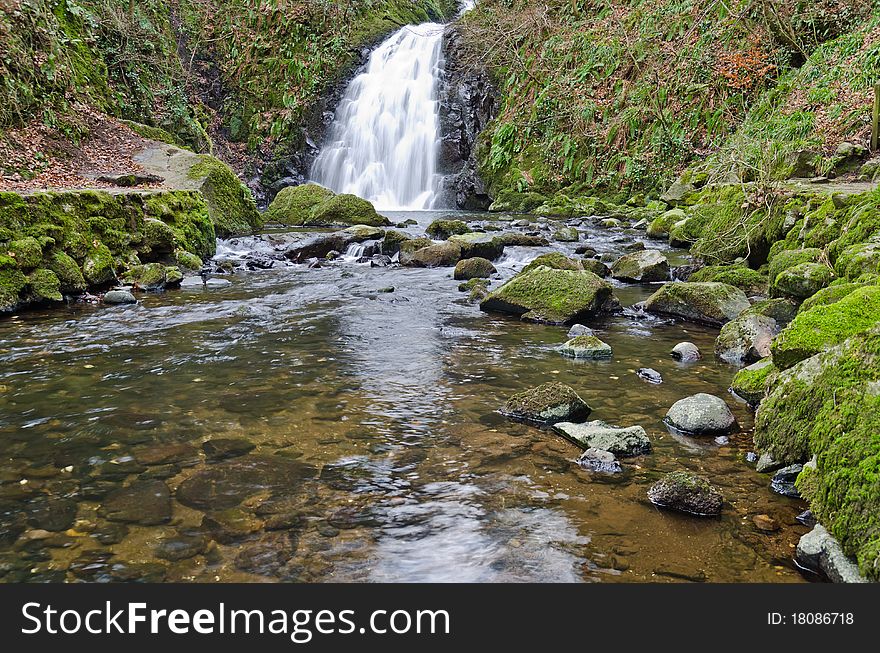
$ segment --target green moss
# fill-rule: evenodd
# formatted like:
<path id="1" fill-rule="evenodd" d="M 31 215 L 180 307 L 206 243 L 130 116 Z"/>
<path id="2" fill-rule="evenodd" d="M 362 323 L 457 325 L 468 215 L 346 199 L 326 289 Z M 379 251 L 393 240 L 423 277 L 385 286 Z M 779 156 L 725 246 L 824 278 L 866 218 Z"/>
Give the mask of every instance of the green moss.
<path id="1" fill-rule="evenodd" d="M 188 147 L 179 142 L 177 138 L 164 129 L 129 120 L 122 120 L 120 121 L 136 133 L 144 138 L 188 149 Z"/>
<path id="2" fill-rule="evenodd" d="M 331 197 L 314 208 L 310 222 L 315 225 L 356 225 L 360 224 L 374 226 L 390 226 L 390 220 L 378 214 L 372 204 L 368 201 L 349 194 L 343 194 Z"/>
<path id="3" fill-rule="evenodd" d="M 191 167 L 188 174 L 191 180 L 204 180 L 200 190 L 204 196 L 217 234 L 220 237 L 254 233 L 261 225 L 261 217 L 257 209 L 251 192 L 238 178 L 226 164 L 209 155 L 201 155 L 198 163 Z"/>
<path id="4" fill-rule="evenodd" d="M 392 230 L 387 230 L 382 245 L 382 253 L 388 256 L 393 256 L 401 250 L 401 245 L 405 242 L 411 240 L 411 237 L 403 232 Z"/>
<path id="5" fill-rule="evenodd" d="M 263 217 L 266 222 L 295 226 L 310 224 L 313 211 L 318 205 L 334 196 L 332 191 L 316 184 L 306 184 L 298 186 L 284 187 L 276 196 Z"/>
<path id="6" fill-rule="evenodd" d="M 815 306 L 809 310 L 799 313 L 793 322 L 777 336 L 771 347 L 774 363 L 779 369 L 786 369 L 799 362 L 840 343 L 850 337 L 866 331 L 880 320 L 880 286 L 870 286 L 856 290 L 834 304 Z"/>
<path id="7" fill-rule="evenodd" d="M 804 262 L 786 269 L 776 275 L 771 294 L 775 296 L 786 296 L 798 299 L 807 299 L 823 288 L 830 284 L 834 278 L 834 273 L 829 267 L 821 263 Z"/>
<path id="8" fill-rule="evenodd" d="M 166 266 L 160 263 L 147 263 L 149 264 L 138 266 L 134 266 L 123 275 L 123 281 L 134 284 L 144 290 L 154 290 L 162 288 L 165 284 L 166 278 Z"/>
<path id="9" fill-rule="evenodd" d="M 775 320 L 780 327 L 785 327 L 794 319 L 797 314 L 799 308 L 797 303 L 789 299 L 781 298 L 776 298 L 756 302 L 741 315 L 750 315 L 750 314 L 767 316 Z"/>
<path id="10" fill-rule="evenodd" d="M 447 239 L 453 235 L 461 235 L 469 233 L 471 231 L 466 222 L 458 220 L 450 220 L 442 219 L 433 221 L 426 230 L 427 235 L 434 239 L 443 240 Z"/>
<path id="11" fill-rule="evenodd" d="M 4 269 L 0 268 L 0 314 L 15 312 L 21 303 L 20 296 L 27 284 L 27 280 L 24 274 L 18 269 Z"/>
<path id="12" fill-rule="evenodd" d="M 198 191 L 174 191 L 149 194 L 143 201 L 143 213 L 146 218 L 156 218 L 170 226 L 174 233 L 174 240 L 177 247 L 194 254 L 203 259 L 210 259 L 216 252 L 216 243 L 217 233 L 206 201 Z"/>
<path id="13" fill-rule="evenodd" d="M 676 208 L 665 212 L 651 221 L 647 229 L 647 237 L 657 239 L 665 239 L 669 236 L 673 226 L 677 223 L 687 219 L 687 215 L 684 210 Z"/>
<path id="14" fill-rule="evenodd" d="M 489 209 L 492 212 L 504 212 L 527 213 L 533 211 L 547 202 L 547 197 L 538 193 L 530 192 L 518 192 L 510 190 L 502 190 L 495 198 L 493 203 Z"/>
<path id="15" fill-rule="evenodd" d="M 856 279 L 866 274 L 877 275 L 880 271 L 880 244 L 874 241 L 851 246 L 842 251 L 835 262 L 835 270 L 839 276 L 850 279 Z M 875 235 L 872 239 L 876 239 Z"/>
<path id="16" fill-rule="evenodd" d="M 7 255 L 14 258 L 19 268 L 25 270 L 33 269 L 39 266 L 42 260 L 42 249 L 39 242 L 33 236 L 11 241 L 7 248 Z"/>
<path id="17" fill-rule="evenodd" d="M 116 281 L 115 261 L 112 253 L 108 247 L 102 243 L 98 242 L 87 255 L 83 264 L 83 274 L 85 279 L 90 286 L 99 287 L 104 287 Z"/>
<path id="18" fill-rule="evenodd" d="M 157 260 L 159 257 L 168 255 L 175 251 L 177 244 L 177 240 L 175 231 L 171 226 L 160 220 L 156 219 L 145 219 L 143 229 L 143 242 L 142 246 L 138 248 L 139 255 L 142 260 Z"/>
<path id="19" fill-rule="evenodd" d="M 179 287 L 184 278 L 182 271 L 177 266 L 165 266 L 165 288 L 174 288 Z"/>
<path id="20" fill-rule="evenodd" d="M 647 299 L 644 306 L 648 312 L 669 315 L 704 324 L 720 326 L 734 319 L 750 307 L 747 297 L 740 289 L 718 282 L 675 282 L 666 284 Z"/>
<path id="21" fill-rule="evenodd" d="M 731 384 L 731 389 L 734 393 L 753 406 L 759 404 L 765 395 L 776 369 L 771 360 L 765 359 L 740 370 L 735 376 Z"/>
<path id="22" fill-rule="evenodd" d="M 489 283 L 488 279 L 482 278 L 472 278 L 458 285 L 459 292 L 470 292 L 477 288 L 486 288 Z"/>
<path id="23" fill-rule="evenodd" d="M 468 280 L 478 278 L 488 278 L 497 271 L 492 262 L 486 259 L 478 257 L 463 259 L 457 263 L 453 275 L 454 280 Z"/>
<path id="24" fill-rule="evenodd" d="M 579 421 L 587 419 L 592 409 L 582 400 L 574 389 L 567 385 L 556 382 L 549 382 L 535 388 L 513 395 L 506 404 L 502 412 L 516 418 L 546 423 L 553 423 L 561 418 Z"/>
<path id="25" fill-rule="evenodd" d="M 556 324 L 569 323 L 596 315 L 612 297 L 612 287 L 591 272 L 582 271 L 556 270 L 543 266 L 519 274 L 489 295 L 481 304 L 481 310 L 505 312 L 520 316 L 525 320 Z"/>
<path id="26" fill-rule="evenodd" d="M 185 270 L 192 271 L 200 271 L 204 265 L 202 259 L 194 254 L 181 249 L 175 250 L 175 259 L 179 267 Z"/>
<path id="27" fill-rule="evenodd" d="M 810 310 L 815 307 L 829 305 L 838 302 L 862 286 L 857 283 L 837 283 L 824 288 L 804 301 L 800 308 L 800 312 L 805 312 Z"/>
<path id="28" fill-rule="evenodd" d="M 82 294 L 87 288 L 86 283 L 81 270 L 76 262 L 72 258 L 62 251 L 56 251 L 48 258 L 48 267 L 56 276 L 59 280 L 60 284 L 60 292 L 69 294 Z"/>
<path id="29" fill-rule="evenodd" d="M 785 250 L 777 253 L 770 259 L 769 272 L 769 281 L 771 285 L 775 284 L 777 277 L 784 271 L 804 263 L 819 263 L 822 259 L 822 251 L 817 248 L 807 248 L 805 249 Z"/>
<path id="30" fill-rule="evenodd" d="M 524 273 L 541 266 L 561 270 L 570 270 L 574 271 L 583 269 L 580 261 L 569 258 L 560 252 L 552 252 L 538 256 L 523 268 L 522 272 Z"/>
<path id="31" fill-rule="evenodd" d="M 52 302 L 58 302 L 63 301 L 63 297 L 60 291 L 61 284 L 59 279 L 52 270 L 44 269 L 37 269 L 29 275 L 27 280 L 29 293 L 37 303 Z"/>
<path id="32" fill-rule="evenodd" d="M 699 270 L 690 276 L 689 281 L 696 282 L 720 282 L 739 288 L 748 295 L 759 295 L 766 294 L 768 289 L 768 280 L 767 276 L 745 266 L 709 266 Z"/>

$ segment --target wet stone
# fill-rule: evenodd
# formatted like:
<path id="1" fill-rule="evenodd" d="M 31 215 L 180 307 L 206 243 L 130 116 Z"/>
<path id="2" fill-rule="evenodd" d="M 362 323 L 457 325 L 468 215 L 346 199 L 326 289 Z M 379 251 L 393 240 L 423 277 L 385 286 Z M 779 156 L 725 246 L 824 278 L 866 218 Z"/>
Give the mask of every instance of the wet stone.
<path id="1" fill-rule="evenodd" d="M 130 476 L 139 474 L 146 471 L 146 467 L 133 459 L 133 458 L 123 460 L 106 462 L 98 466 L 95 471 L 95 475 L 102 480 L 115 481 L 124 481 Z"/>
<path id="2" fill-rule="evenodd" d="M 622 472 L 622 468 L 615 455 L 605 450 L 590 448 L 585 451 L 578 459 L 578 464 L 583 468 L 593 472 L 612 474 Z"/>
<path id="3" fill-rule="evenodd" d="M 711 516 L 720 514 L 723 502 L 723 497 L 720 491 L 706 479 L 688 472 L 674 472 L 667 475 L 652 485 L 648 492 L 648 499 L 656 505 L 681 512 L 702 516 Z"/>
<path id="4" fill-rule="evenodd" d="M 779 530 L 779 526 L 775 519 L 765 514 L 760 514 L 752 517 L 752 521 L 759 530 L 766 532 L 774 532 Z"/>
<path id="5" fill-rule="evenodd" d="M 355 507 L 343 507 L 327 517 L 327 523 L 333 527 L 342 530 L 354 529 L 360 527 L 371 527 L 381 525 L 380 521 L 374 517 L 368 509 L 363 509 Z"/>
<path id="6" fill-rule="evenodd" d="M 162 559 L 174 562 L 191 558 L 203 553 L 208 543 L 208 539 L 204 532 L 191 529 L 161 540 L 155 551 L 156 557 Z"/>
<path id="7" fill-rule="evenodd" d="M 219 463 L 196 473 L 181 483 L 176 492 L 176 499 L 185 506 L 205 511 L 216 511 L 238 506 L 249 497 L 259 494 L 269 493 L 281 495 L 292 495 L 300 491 L 303 481 L 314 477 L 317 471 L 313 466 L 281 457 L 265 457 L 252 455 Z"/>
<path id="8" fill-rule="evenodd" d="M 136 481 L 127 487 L 116 490 L 107 496 L 99 510 L 99 515 L 111 521 L 134 523 L 145 525 L 156 525 L 166 523 L 171 519 L 172 511 L 170 493 L 166 484 L 158 479 L 148 481 Z"/>
<path id="9" fill-rule="evenodd" d="M 236 556 L 234 565 L 237 569 L 254 574 L 268 576 L 274 576 L 288 563 L 295 553 L 297 545 L 297 539 L 285 533 L 273 533 L 267 535 L 258 542 L 244 546 Z"/>
<path id="10" fill-rule="evenodd" d="M 28 506 L 28 522 L 33 528 L 56 532 L 66 530 L 72 526 L 76 518 L 77 510 L 77 503 L 70 499 L 41 497 L 31 502 Z"/>
<path id="11" fill-rule="evenodd" d="M 702 359 L 702 355 L 699 349 L 695 344 L 688 342 L 683 342 L 676 345 L 672 350 L 671 354 L 674 359 L 683 362 L 695 362 Z"/>
<path id="12" fill-rule="evenodd" d="M 125 524 L 109 522 L 103 525 L 97 530 L 90 535 L 100 543 L 104 545 L 110 545 L 119 543 L 129 534 L 129 528 Z"/>
<path id="13" fill-rule="evenodd" d="M 336 537 L 342 532 L 337 528 L 327 523 L 322 523 L 317 524 L 316 530 L 321 536 L 329 538 Z"/>
<path id="14" fill-rule="evenodd" d="M 640 368 L 637 372 L 638 377 L 649 383 L 657 385 L 662 384 L 663 380 L 662 375 L 656 370 L 649 368 Z"/>
<path id="15" fill-rule="evenodd" d="M 262 530 L 264 526 L 263 522 L 252 513 L 238 508 L 232 508 L 222 511 L 209 514 L 204 516 L 201 524 L 202 528 L 210 534 L 213 539 L 222 544 L 230 544 L 246 538 Z"/>
<path id="16" fill-rule="evenodd" d="M 161 480 L 165 480 L 173 477 L 180 473 L 181 469 L 181 466 L 174 464 L 169 464 L 150 467 L 138 477 L 141 480 L 152 480 L 156 479 Z"/>
<path id="17" fill-rule="evenodd" d="M 203 443 L 202 448 L 206 456 L 209 461 L 218 461 L 238 457 L 247 454 L 255 448 L 254 444 L 248 440 L 243 438 L 214 438 Z"/>
<path id="18" fill-rule="evenodd" d="M 198 450 L 193 445 L 185 443 L 172 443 L 170 444 L 160 444 L 144 446 L 135 450 L 134 457 L 139 464 L 147 466 L 159 466 L 174 463 L 183 466 L 192 466 L 199 462 Z"/>
<path id="19" fill-rule="evenodd" d="M 795 485 L 795 481 L 803 469 L 803 465 L 795 464 L 783 468 L 776 472 L 771 481 L 771 489 L 778 494 L 793 498 L 802 498 Z"/>

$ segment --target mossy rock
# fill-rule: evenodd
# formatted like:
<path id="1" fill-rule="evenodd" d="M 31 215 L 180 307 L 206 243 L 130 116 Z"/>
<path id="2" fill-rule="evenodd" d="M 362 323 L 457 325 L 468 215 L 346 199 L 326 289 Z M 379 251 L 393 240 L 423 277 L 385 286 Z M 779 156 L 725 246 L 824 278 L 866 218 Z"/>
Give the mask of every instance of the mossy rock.
<path id="1" fill-rule="evenodd" d="M 62 251 L 55 251 L 49 258 L 47 264 L 48 269 L 52 270 L 59 280 L 61 292 L 67 294 L 80 294 L 86 291 L 87 285 L 80 268 L 75 260 Z"/>
<path id="2" fill-rule="evenodd" d="M 547 202 L 547 198 L 541 194 L 528 192 L 523 193 L 507 190 L 498 194 L 489 209 L 490 212 L 504 212 L 527 213 L 533 211 Z"/>
<path id="3" fill-rule="evenodd" d="M 420 248 L 407 257 L 405 265 L 416 267 L 425 267 L 429 268 L 454 266 L 462 257 L 462 250 L 460 246 L 450 241 L 446 241 L 438 244 L 433 243 L 429 246 Z"/>
<path id="4" fill-rule="evenodd" d="M 37 269 L 28 275 L 27 281 L 28 287 L 28 291 L 34 302 L 39 303 L 44 303 L 59 302 L 63 301 L 63 297 L 61 293 L 61 282 L 54 272 L 48 269 Z"/>
<path id="5" fill-rule="evenodd" d="M 542 266 L 560 270 L 570 270 L 574 271 L 583 269 L 581 261 L 569 258 L 560 252 L 550 252 L 537 257 L 525 266 L 521 272 L 524 273 Z"/>
<path id="6" fill-rule="evenodd" d="M 435 244 L 433 241 L 427 238 L 407 238 L 406 240 L 402 240 L 399 245 L 399 261 L 401 265 L 410 265 L 415 254 L 420 250 L 431 246 Z"/>
<path id="7" fill-rule="evenodd" d="M 502 236 L 485 233 L 471 232 L 472 233 L 454 235 L 449 237 L 448 242 L 458 245 L 462 251 L 461 258 L 470 258 L 479 257 L 494 261 L 501 257 L 504 251 L 504 240 Z"/>
<path id="8" fill-rule="evenodd" d="M 771 359 L 764 359 L 740 370 L 735 376 L 731 384 L 731 390 L 739 397 L 752 406 L 757 406 L 764 397 L 770 385 L 771 379 L 776 370 Z"/>
<path id="9" fill-rule="evenodd" d="M 553 240 L 560 242 L 578 242 L 580 239 L 580 235 L 577 229 L 573 227 L 562 227 L 553 233 Z"/>
<path id="10" fill-rule="evenodd" d="M 612 347 L 595 336 L 581 335 L 573 338 L 569 340 L 561 346 L 559 351 L 563 356 L 576 359 L 589 359 L 596 360 L 612 358 L 613 354 Z"/>
<path id="11" fill-rule="evenodd" d="M 525 320 L 553 324 L 567 324 L 592 317 L 602 312 L 612 297 L 612 287 L 597 276 L 585 271 L 556 270 L 543 265 L 526 272 L 522 272 L 490 294 L 481 304 L 481 309 L 490 312 L 499 312 L 513 314 Z"/>
<path id="12" fill-rule="evenodd" d="M 148 218 L 144 220 L 143 231 L 143 244 L 138 249 L 140 256 L 145 260 L 158 260 L 158 258 L 169 255 L 174 252 L 177 247 L 177 240 L 175 232 L 173 228 L 161 220 L 152 218 Z"/>
<path id="13" fill-rule="evenodd" d="M 802 249 L 784 250 L 775 254 L 770 260 L 768 273 L 771 286 L 775 285 L 777 277 L 784 271 L 795 267 L 804 263 L 817 263 L 821 261 L 822 257 L 822 251 L 817 248 L 806 248 Z"/>
<path id="14" fill-rule="evenodd" d="M 829 267 L 821 263 L 805 262 L 783 270 L 775 278 L 772 288 L 772 294 L 777 297 L 782 296 L 792 297 L 796 299 L 807 299 L 831 283 L 834 279 L 834 273 Z"/>
<path id="15" fill-rule="evenodd" d="M 298 226 L 310 224 L 311 217 L 315 208 L 325 201 L 334 197 L 333 191 L 316 184 L 304 184 L 297 186 L 292 186 L 284 188 L 276 195 L 263 217 L 265 222 L 291 226 Z"/>
<path id="16" fill-rule="evenodd" d="M 800 462 L 816 456 L 816 467 L 809 480 L 810 507 L 817 518 L 840 542 L 847 554 L 855 556 L 862 573 L 872 580 L 880 580 L 880 441 L 880 328 L 874 326 L 868 331 L 852 337 L 830 350 L 805 360 L 779 375 L 772 389 L 760 406 L 756 422 L 755 443 L 760 449 L 782 463 Z"/>
<path id="17" fill-rule="evenodd" d="M 90 287 L 105 287 L 115 282 L 117 278 L 116 274 L 114 256 L 108 247 L 98 242 L 88 254 L 83 264 L 83 275 Z"/>
<path id="18" fill-rule="evenodd" d="M 402 243 L 413 239 L 410 236 L 403 232 L 392 230 L 387 230 L 384 237 L 381 247 L 382 253 L 388 256 L 393 256 L 399 252 L 400 252 Z"/>
<path id="19" fill-rule="evenodd" d="M 487 279 L 497 272 L 495 266 L 487 259 L 476 257 L 475 258 L 465 259 L 458 262 L 455 268 L 453 277 L 456 280 Z"/>
<path id="20" fill-rule="evenodd" d="M 863 286 L 859 283 L 852 282 L 848 283 L 833 283 L 827 287 L 820 290 L 803 302 L 800 307 L 800 312 L 805 312 L 810 310 L 815 307 L 833 304 L 843 299 Z"/>
<path id="21" fill-rule="evenodd" d="M 855 335 L 866 332 L 880 320 L 880 286 L 868 286 L 854 291 L 833 304 L 816 306 L 798 314 L 794 321 L 780 333 L 771 347 L 774 363 L 780 369 L 787 369 L 799 362 L 826 350 Z"/>
<path id="22" fill-rule="evenodd" d="M 6 314 L 11 313 L 18 309 L 22 303 L 21 295 L 27 284 L 27 279 L 23 273 L 17 269 L 4 268 L 0 270 L 0 314 Z"/>
<path id="23" fill-rule="evenodd" d="M 441 219 L 434 221 L 427 227 L 426 232 L 429 237 L 439 240 L 445 240 L 454 235 L 463 235 L 472 232 L 465 221 Z"/>
<path id="24" fill-rule="evenodd" d="M 253 233 L 261 227 L 262 221 L 251 192 L 225 163 L 209 155 L 199 155 L 196 163 L 188 169 L 188 177 L 198 183 L 198 188 L 205 198 L 217 235 L 221 237 Z"/>
<path id="25" fill-rule="evenodd" d="M 738 288 L 748 295 L 766 295 L 768 291 L 768 276 L 743 265 L 728 266 L 723 264 L 718 266 L 708 266 L 697 271 L 689 277 L 689 281 L 696 282 L 716 282 L 725 283 Z"/>
<path id="26" fill-rule="evenodd" d="M 799 311 L 799 304 L 791 299 L 781 298 L 773 298 L 756 302 L 741 315 L 761 315 L 771 318 L 776 321 L 780 328 L 783 328 L 792 322 Z"/>
<path id="27" fill-rule="evenodd" d="M 611 269 L 611 276 L 616 279 L 636 283 L 650 283 L 666 281 L 670 278 L 670 266 L 666 257 L 660 252 L 656 250 L 643 250 L 624 255 L 614 263 Z"/>
<path id="28" fill-rule="evenodd" d="M 507 402 L 501 411 L 505 416 L 520 420 L 550 425 L 560 422 L 579 422 L 585 420 L 593 410 L 570 386 L 556 382 L 550 382 L 514 395 Z"/>
<path id="29" fill-rule="evenodd" d="M 687 219 L 687 215 L 683 209 L 672 209 L 653 219 L 648 226 L 646 234 L 649 238 L 662 240 L 667 239 L 673 226 L 677 223 L 681 222 Z"/>
<path id="30" fill-rule="evenodd" d="M 201 258 L 185 250 L 177 249 L 174 256 L 177 265 L 182 269 L 188 271 L 200 271 L 204 264 Z"/>
<path id="31" fill-rule="evenodd" d="M 874 242 L 868 242 L 849 247 L 842 251 L 835 262 L 835 271 L 841 277 L 849 279 L 855 279 L 867 274 L 880 274 L 880 243 Z"/>
<path id="32" fill-rule="evenodd" d="M 458 285 L 458 292 L 470 292 L 477 288 L 487 288 L 489 284 L 488 279 L 482 278 L 472 278 Z"/>
<path id="33" fill-rule="evenodd" d="M 124 281 L 134 284 L 140 289 L 145 290 L 157 290 L 163 288 L 166 280 L 166 266 L 160 263 L 150 263 L 132 268 L 122 277 Z"/>
<path id="34" fill-rule="evenodd" d="M 42 248 L 38 240 L 32 237 L 26 237 L 20 239 L 14 240 L 8 244 L 6 254 L 15 260 L 17 266 L 23 270 L 30 270 L 39 266 L 43 260 Z"/>
<path id="35" fill-rule="evenodd" d="M 325 200 L 314 208 L 308 224 L 315 225 L 352 225 L 391 226 L 390 221 L 377 213 L 373 205 L 368 201 L 351 194 L 340 194 Z"/>
<path id="36" fill-rule="evenodd" d="M 536 247 L 544 247 L 550 244 L 546 238 L 539 236 L 529 235 L 517 232 L 506 232 L 493 237 L 492 241 L 503 248 L 507 246 Z"/>
<path id="37" fill-rule="evenodd" d="M 726 284 L 715 282 L 696 283 L 692 282 L 677 282 L 666 284 L 645 301 L 645 311 L 676 317 L 694 322 L 717 326 L 721 326 L 734 319 L 751 306 L 742 290 Z"/>

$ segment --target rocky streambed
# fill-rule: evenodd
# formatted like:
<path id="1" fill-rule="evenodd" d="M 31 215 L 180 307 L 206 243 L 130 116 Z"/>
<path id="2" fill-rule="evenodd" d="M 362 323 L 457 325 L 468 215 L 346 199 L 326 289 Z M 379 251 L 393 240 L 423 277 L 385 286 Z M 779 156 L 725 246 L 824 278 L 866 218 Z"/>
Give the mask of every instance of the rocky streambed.
<path id="1" fill-rule="evenodd" d="M 753 417 L 750 407 L 727 391 L 737 367 L 713 355 L 721 318 L 739 296 L 726 297 L 714 310 L 693 297 L 673 300 L 702 313 L 679 320 L 672 309 L 647 311 L 665 279 L 689 272 L 684 256 L 646 238 L 644 231 L 592 218 L 556 221 L 512 214 L 390 214 L 393 226 L 314 231 L 284 229 L 219 243 L 209 278 L 187 278 L 179 291 L 139 294 L 135 305 L 70 304 L 66 309 L 22 313 L 0 323 L 0 451 L 5 461 L 0 478 L 0 574 L 3 581 L 578 581 L 803 581 L 793 559 L 797 540 L 810 529 L 796 520 L 806 504 L 773 491 L 751 460 Z M 524 303 L 529 284 L 545 287 L 548 278 L 595 292 L 578 304 Z M 514 399 L 549 385 L 573 402 L 562 415 L 550 392 L 551 416 L 527 413 L 538 404 Z M 515 294 L 501 287 L 530 264 Z"/>

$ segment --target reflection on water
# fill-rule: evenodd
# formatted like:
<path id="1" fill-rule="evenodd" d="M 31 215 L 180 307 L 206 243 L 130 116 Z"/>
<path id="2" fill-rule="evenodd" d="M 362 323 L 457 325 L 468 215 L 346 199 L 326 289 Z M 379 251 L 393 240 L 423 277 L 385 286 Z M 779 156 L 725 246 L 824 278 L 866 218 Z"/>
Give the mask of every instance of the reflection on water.
<path id="1" fill-rule="evenodd" d="M 378 268 L 344 260 L 316 269 L 295 265 L 235 274 L 229 287 L 146 295 L 137 306 L 118 308 L 77 305 L 61 310 L 28 313 L 0 321 L 0 577 L 7 582 L 57 580 L 282 581 L 801 581 L 790 559 L 793 545 L 804 530 L 794 520 L 803 504 L 774 495 L 743 460 L 750 447 L 752 414 L 725 393 L 734 369 L 708 357 L 695 365 L 676 363 L 667 352 L 685 338 L 712 352 L 714 331 L 650 317 L 634 310 L 590 324 L 614 349 L 614 359 L 599 362 L 564 359 L 556 351 L 567 330 L 482 313 L 459 292 L 449 270 Z M 507 421 L 495 412 L 510 394 L 552 379 L 571 384 L 592 405 L 595 419 L 647 428 L 655 453 L 631 461 L 620 476 L 594 476 L 573 464 L 579 450 L 551 433 Z M 722 488 L 728 501 L 719 519 L 699 519 L 658 511 L 645 498 L 646 489 L 661 473 L 684 468 L 704 474 Z M 701 390 L 728 397 L 743 430 L 724 445 L 668 433 L 661 420 L 672 402 Z M 223 243 L 222 255 L 232 257 L 284 247 L 285 233 Z M 619 253 L 636 235 L 583 228 L 596 251 Z M 501 277 L 510 277 L 543 249 L 513 247 L 497 264 Z M 616 292 L 627 308 L 644 299 L 652 288 L 617 284 Z M 750 518 L 766 512 L 781 525 L 776 533 L 759 532 Z M 659 370 L 665 383 L 652 386 L 635 375 L 640 366 Z M 434 215 L 418 214 L 418 233 Z"/>

